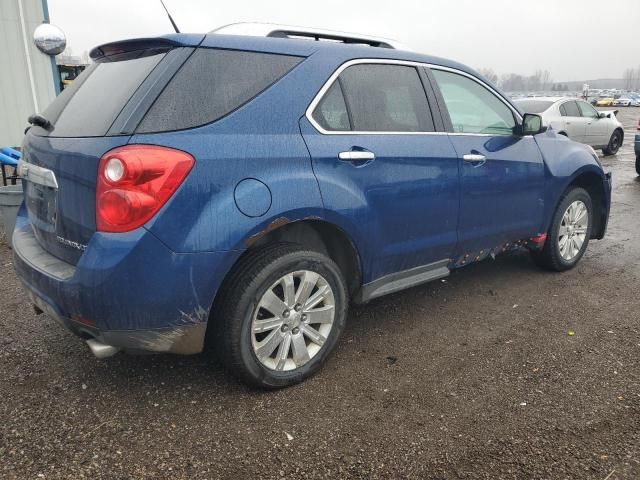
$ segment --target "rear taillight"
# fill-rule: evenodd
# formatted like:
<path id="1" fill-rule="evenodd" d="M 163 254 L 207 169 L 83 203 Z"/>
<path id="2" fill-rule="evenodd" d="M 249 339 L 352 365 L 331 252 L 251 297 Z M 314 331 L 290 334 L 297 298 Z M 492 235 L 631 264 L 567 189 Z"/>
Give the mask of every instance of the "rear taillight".
<path id="1" fill-rule="evenodd" d="M 97 230 L 103 232 L 127 232 L 139 227 L 152 218 L 175 192 L 181 184 L 193 166 L 194 160 L 192 156 L 182 151 L 164 147 L 147 145 L 129 145 L 109 151 L 101 158 L 99 166 L 96 193 L 96 222 Z"/>

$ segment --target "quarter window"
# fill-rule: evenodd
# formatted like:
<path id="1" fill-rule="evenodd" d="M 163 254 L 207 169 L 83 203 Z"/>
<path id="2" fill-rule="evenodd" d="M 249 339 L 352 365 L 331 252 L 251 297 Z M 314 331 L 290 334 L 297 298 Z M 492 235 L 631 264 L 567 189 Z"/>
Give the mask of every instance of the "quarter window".
<path id="1" fill-rule="evenodd" d="M 331 86 L 314 111 L 313 117 L 323 129 L 327 130 L 342 131 L 346 131 L 351 129 L 350 123 L 344 98 L 339 81 L 335 81 Z"/>
<path id="2" fill-rule="evenodd" d="M 458 74 L 440 70 L 432 70 L 439 86 L 452 122 L 454 132 L 475 134 L 512 135 L 516 124 L 512 111 L 506 104 L 490 91 L 475 81 Z"/>
<path id="3" fill-rule="evenodd" d="M 173 78 L 156 100 L 138 127 L 137 133 L 162 132 L 197 127 L 217 120 L 241 107 L 265 90 L 295 67 L 303 59 L 299 57 L 257 52 L 199 48 L 187 61 Z"/>

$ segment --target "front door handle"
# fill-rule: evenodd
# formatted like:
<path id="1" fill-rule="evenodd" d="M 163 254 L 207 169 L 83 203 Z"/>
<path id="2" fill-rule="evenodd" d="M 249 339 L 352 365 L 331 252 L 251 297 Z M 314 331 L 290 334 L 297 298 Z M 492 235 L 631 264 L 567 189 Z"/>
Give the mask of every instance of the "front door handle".
<path id="1" fill-rule="evenodd" d="M 467 154 L 463 155 L 463 157 L 464 162 L 474 163 L 474 164 L 478 163 L 482 163 L 486 162 L 486 156 L 485 156 L 481 154 Z"/>
<path id="2" fill-rule="evenodd" d="M 368 151 L 355 150 L 346 151 L 340 152 L 338 156 L 340 160 L 344 161 L 359 162 L 366 161 L 370 161 L 375 159 L 375 153 Z"/>

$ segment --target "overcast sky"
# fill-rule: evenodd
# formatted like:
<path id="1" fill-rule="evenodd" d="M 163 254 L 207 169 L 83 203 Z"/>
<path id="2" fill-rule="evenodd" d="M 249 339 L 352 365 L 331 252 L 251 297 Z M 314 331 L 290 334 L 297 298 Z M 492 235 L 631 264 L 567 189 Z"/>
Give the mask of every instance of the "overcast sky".
<path id="1" fill-rule="evenodd" d="M 240 21 L 253 21 L 290 24 L 348 31 L 392 38 L 417 51 L 453 59 L 477 68 L 488 67 L 500 74 L 513 72 L 528 75 L 540 68 L 549 70 L 555 81 L 581 80 L 601 78 L 621 78 L 625 69 L 640 66 L 640 43 L 638 32 L 640 21 L 640 0 L 396 0 L 392 1 L 358 0 L 326 0 L 322 1 L 292 0 L 239 0 L 227 1 L 205 0 L 164 0 L 181 32 L 207 32 L 219 26 Z M 118 39 L 168 33 L 172 28 L 158 0 L 48 0 L 51 22 L 63 29 L 76 56 L 96 45 Z"/>

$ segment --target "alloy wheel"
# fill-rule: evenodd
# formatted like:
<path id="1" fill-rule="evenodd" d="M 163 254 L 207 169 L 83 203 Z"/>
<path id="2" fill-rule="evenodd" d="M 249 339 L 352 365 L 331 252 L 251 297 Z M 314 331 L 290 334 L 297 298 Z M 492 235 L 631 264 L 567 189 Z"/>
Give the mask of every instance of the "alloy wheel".
<path id="1" fill-rule="evenodd" d="M 270 369 L 278 371 L 289 371 L 303 366 L 319 353 L 333 327 L 335 316 L 335 298 L 331 287 L 324 277 L 314 271 L 302 270 L 286 274 L 270 286 L 262 296 L 254 312 L 251 327 L 251 339 L 254 353 L 261 364 Z"/>
<path id="2" fill-rule="evenodd" d="M 616 152 L 619 148 L 620 139 L 620 135 L 618 133 L 614 133 L 614 134 L 611 139 L 609 148 L 612 152 Z"/>
<path id="3" fill-rule="evenodd" d="M 558 245 L 560 253 L 563 259 L 570 262 L 579 254 L 584 243 L 588 229 L 589 215 L 585 203 L 580 200 L 576 200 L 569 205 L 562 218 L 558 235 Z"/>

